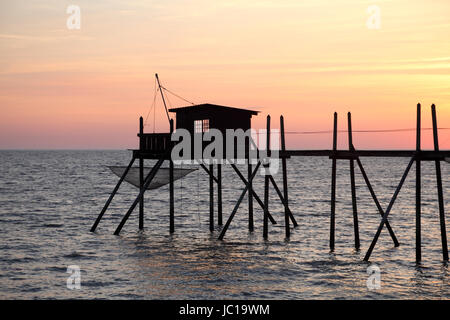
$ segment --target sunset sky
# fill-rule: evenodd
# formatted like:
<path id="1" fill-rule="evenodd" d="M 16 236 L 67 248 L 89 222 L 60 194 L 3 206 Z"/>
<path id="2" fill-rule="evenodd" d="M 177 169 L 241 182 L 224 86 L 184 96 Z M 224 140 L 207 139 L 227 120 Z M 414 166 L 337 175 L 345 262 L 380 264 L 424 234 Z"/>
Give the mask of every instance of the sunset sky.
<path id="1" fill-rule="evenodd" d="M 278 127 L 278 116 L 285 115 L 286 131 L 307 131 L 332 130 L 333 111 L 339 112 L 339 129 L 346 130 L 346 112 L 352 112 L 354 130 L 405 128 L 415 128 L 416 103 L 421 102 L 423 107 L 423 127 L 431 127 L 430 104 L 436 103 L 439 127 L 450 129 L 450 0 L 365 1 L 351 0 L 247 0 L 243 1 L 179 0 L 151 1 L 121 0 L 40 0 L 0 1 L 0 149 L 121 149 L 137 147 L 138 116 L 146 116 L 154 97 L 154 74 L 158 73 L 165 87 L 196 103 L 214 103 L 262 111 L 253 121 L 254 128 L 263 128 L 266 114 L 272 115 L 274 129 Z M 355 133 L 354 146 L 363 149 L 415 148 L 415 132 L 400 133 Z M 331 135 L 299 135 L 289 134 L 288 149 L 331 148 Z M 69 30 L 65 24 L 69 16 L 66 12 L 68 5 L 78 5 L 81 10 L 81 29 Z M 367 10 L 370 5 L 377 5 L 381 11 L 381 29 L 369 29 L 366 24 L 370 15 Z M 156 130 L 164 132 L 169 128 L 158 96 L 156 118 Z M 440 130 L 440 145 L 442 149 L 450 149 L 450 130 Z M 424 131 L 424 148 L 432 148 L 431 131 Z M 185 106 L 185 102 L 169 95 L 171 106 Z M 340 147 L 346 147 L 347 136 L 343 132 L 340 136 Z M 145 130 L 153 131 L 151 120 Z"/>

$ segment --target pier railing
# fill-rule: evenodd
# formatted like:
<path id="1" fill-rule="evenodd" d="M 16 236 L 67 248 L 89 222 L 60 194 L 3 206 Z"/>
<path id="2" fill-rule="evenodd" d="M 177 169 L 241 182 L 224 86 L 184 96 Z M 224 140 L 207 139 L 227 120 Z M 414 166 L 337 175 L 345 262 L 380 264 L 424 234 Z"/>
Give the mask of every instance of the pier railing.
<path id="1" fill-rule="evenodd" d="M 141 152 L 158 153 L 163 153 L 168 150 L 171 146 L 171 133 L 141 133 L 137 135 L 140 139 L 140 148 L 139 148 Z"/>

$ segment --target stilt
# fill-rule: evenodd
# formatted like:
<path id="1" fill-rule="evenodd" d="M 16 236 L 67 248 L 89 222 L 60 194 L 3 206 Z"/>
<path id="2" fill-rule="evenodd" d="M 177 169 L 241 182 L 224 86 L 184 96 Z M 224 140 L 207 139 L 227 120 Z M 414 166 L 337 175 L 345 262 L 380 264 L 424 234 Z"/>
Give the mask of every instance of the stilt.
<path id="1" fill-rule="evenodd" d="M 383 217 L 384 215 L 384 211 L 381 206 L 372 187 L 364 168 L 359 158 L 357 156 L 356 160 L 364 179 L 368 188 L 381 216 Z M 399 243 L 392 229 L 388 220 L 386 220 L 386 226 L 392 239 L 394 243 L 394 246 L 397 247 L 399 246 Z"/>
<path id="2" fill-rule="evenodd" d="M 329 241 L 330 250 L 333 251 L 335 247 L 335 211 L 336 189 L 336 160 L 335 155 L 333 155 L 332 162 L 332 170 L 331 193 L 331 204 L 330 227 L 330 243 Z M 335 111 L 334 115 L 333 136 L 333 153 L 335 153 L 337 149 L 337 114 Z"/>
<path id="3" fill-rule="evenodd" d="M 440 160 L 435 160 L 438 197 L 439 208 L 440 222 L 441 236 L 442 246 L 443 258 L 444 262 L 449 260 L 448 251 L 446 231 L 445 220 L 444 204 L 443 195 L 442 180 L 441 173 Z M 436 109 L 434 104 L 431 106 L 432 112 L 433 131 L 434 149 L 435 151 L 439 151 L 438 132 L 437 122 L 436 115 Z"/>
<path id="4" fill-rule="evenodd" d="M 91 228 L 90 232 L 95 232 L 96 229 L 103 216 L 107 209 L 113 198 L 117 192 L 121 184 L 132 166 L 136 158 L 133 155 L 133 157 L 126 169 L 123 173 L 115 187 L 109 197 L 96 220 Z"/>
<path id="5" fill-rule="evenodd" d="M 236 166 L 236 165 L 230 162 L 231 167 L 232 167 L 244 183 L 247 186 L 249 183 L 242 174 Z M 254 189 L 249 190 L 253 195 L 253 197 L 257 202 L 264 211 L 264 204 L 257 194 L 254 190 Z M 270 211 L 268 211 L 268 217 L 272 224 L 277 224 L 277 223 L 274 219 L 270 213 Z M 251 182 L 250 185 L 252 185 Z"/>
<path id="6" fill-rule="evenodd" d="M 169 230 L 170 228 L 170 233 L 173 233 L 175 231 L 174 222 L 174 164 L 171 157 L 170 156 L 169 165 L 169 180 L 170 206 L 170 210 L 169 214 L 170 218 L 170 223 Z M 174 122 L 172 118 L 170 121 L 170 133 L 172 134 L 174 130 Z"/>
<path id="7" fill-rule="evenodd" d="M 420 157 L 416 159 L 416 261 L 418 264 L 421 260 L 421 162 Z M 417 106 L 417 116 L 416 139 L 416 147 L 417 155 L 420 156 L 421 144 L 421 107 L 420 102 Z"/>
<path id="8" fill-rule="evenodd" d="M 147 188 L 150 184 L 157 172 L 161 166 L 164 160 L 164 157 L 158 160 L 158 161 L 151 170 L 144 181 L 145 181 L 142 189 L 125 215 L 114 233 L 114 235 L 119 235 L 121 230 L 139 201 L 141 200 L 144 193 Z"/>
<path id="9" fill-rule="evenodd" d="M 250 183 L 246 184 L 244 189 L 241 194 L 234 208 L 222 230 L 220 235 L 219 236 L 218 240 L 223 240 L 225 234 L 228 229 L 230 224 L 236 213 L 244 197 L 248 190 Z M 254 170 L 249 178 L 249 182 L 251 183 L 259 168 L 262 162 L 258 162 Z"/>
<path id="10" fill-rule="evenodd" d="M 249 182 L 249 186 L 248 203 L 248 228 L 250 232 L 253 232 L 254 230 L 253 208 L 253 191 L 252 184 L 253 183 Z M 252 168 L 251 159 L 248 159 L 248 178 L 250 181 L 250 177 L 252 172 Z"/>
<path id="11" fill-rule="evenodd" d="M 288 240 L 290 237 L 290 231 L 288 207 L 288 192 L 287 175 L 287 171 L 286 158 L 282 157 L 282 163 L 283 183 L 283 187 L 285 206 L 285 236 Z M 281 142 L 281 149 L 283 152 L 286 150 L 285 143 L 285 139 L 284 120 L 283 116 L 280 116 L 280 120 Z"/>
<path id="12" fill-rule="evenodd" d="M 264 196 L 264 209 L 263 230 L 263 235 L 264 239 L 268 239 L 268 225 L 269 191 L 269 176 L 270 172 L 269 171 L 270 145 L 270 115 L 267 116 L 266 140 L 266 148 L 267 160 L 265 164 L 264 165 L 265 173 Z"/>
<path id="13" fill-rule="evenodd" d="M 144 227 L 144 197 L 143 195 L 139 203 L 139 228 L 141 231 Z M 144 160 L 142 156 L 140 156 L 139 159 L 139 173 L 140 191 L 144 190 L 143 189 L 144 179 Z M 139 138 L 140 136 L 139 142 L 140 140 L 139 146 L 140 150 L 143 150 L 143 131 L 144 127 L 143 122 L 143 117 L 140 117 L 139 131 L 140 133 Z"/>
<path id="14" fill-rule="evenodd" d="M 289 208 L 288 203 L 283 196 L 274 179 L 273 176 L 269 175 L 269 179 L 278 195 L 284 207 L 287 212 L 288 218 L 290 218 L 294 225 L 295 228 L 298 225 L 292 213 Z"/>
<path id="15" fill-rule="evenodd" d="M 413 156 L 410 161 L 401 179 L 399 184 L 396 189 L 392 198 L 385 212 L 381 222 L 379 226 L 372 242 L 365 256 L 364 261 L 368 261 L 375 246 L 378 240 L 378 239 L 383 227 L 387 220 L 389 214 L 400 191 L 413 163 L 414 163 L 415 159 Z"/>
<path id="16" fill-rule="evenodd" d="M 254 227 L 253 208 L 253 189 L 252 184 L 253 183 L 249 182 L 248 203 L 248 228 L 250 232 L 254 232 Z M 248 179 L 249 179 L 252 173 L 252 162 L 251 164 L 252 159 L 250 158 L 251 152 L 250 153 L 251 147 L 251 143 L 250 139 L 253 139 L 250 137 L 246 140 L 247 158 L 247 175 Z"/>
<path id="17" fill-rule="evenodd" d="M 352 199 L 353 217 L 354 233 L 355 249 L 359 251 L 360 245 L 359 232 L 358 217 L 357 210 L 356 189 L 355 182 L 354 161 L 353 157 L 350 161 L 350 171 L 351 189 Z M 348 136 L 349 150 L 352 151 L 354 150 L 352 139 L 352 129 L 351 114 L 352 113 L 348 112 Z"/>
<path id="18" fill-rule="evenodd" d="M 220 226 L 223 224 L 222 219 L 222 164 L 218 163 L 217 166 L 217 180 L 218 180 L 217 184 L 218 192 L 217 196 L 218 206 L 218 225 Z"/>
<path id="19" fill-rule="evenodd" d="M 212 163 L 209 166 L 209 170 L 211 174 L 209 178 L 210 194 L 210 208 L 209 225 L 209 229 L 212 233 L 214 230 L 214 180 L 212 176 L 214 172 L 214 167 Z"/>

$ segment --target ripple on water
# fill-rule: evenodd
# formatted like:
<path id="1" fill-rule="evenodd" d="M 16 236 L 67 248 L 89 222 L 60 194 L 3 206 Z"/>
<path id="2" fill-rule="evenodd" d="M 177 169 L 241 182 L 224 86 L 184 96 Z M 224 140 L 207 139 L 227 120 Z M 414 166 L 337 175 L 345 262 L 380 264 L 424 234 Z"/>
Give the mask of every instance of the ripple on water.
<path id="1" fill-rule="evenodd" d="M 435 188 L 423 189 L 423 218 L 424 264 L 416 266 L 414 260 L 414 180 L 407 180 L 390 217 L 391 224 L 402 245 L 394 249 L 387 233 L 383 231 L 370 264 L 361 261 L 379 223 L 379 216 L 361 177 L 357 175 L 359 220 L 362 251 L 357 253 L 353 248 L 352 210 L 347 168 L 338 167 L 338 198 L 336 210 L 336 250 L 331 255 L 328 248 L 329 222 L 330 163 L 328 158 L 289 158 L 288 166 L 297 170 L 289 170 L 290 206 L 300 227 L 292 229 L 291 241 L 284 241 L 284 210 L 271 193 L 271 212 L 279 224 L 269 226 L 269 240 L 262 239 L 262 211 L 254 202 L 255 232 L 248 233 L 247 198 L 243 201 L 223 241 L 216 241 L 221 228 L 209 233 L 209 207 L 208 176 L 199 170 L 175 182 L 175 220 L 176 234 L 170 235 L 168 231 L 168 187 L 147 191 L 145 199 L 145 229 L 138 233 L 138 211 L 132 213 L 119 238 L 112 234 L 136 195 L 136 189 L 124 184 L 100 223 L 97 233 L 90 233 L 89 229 L 118 179 L 104 166 L 125 164 L 131 155 L 124 151 L 0 151 L 1 174 L 10 177 L 9 181 L 0 180 L 0 270 L 0 297 L 12 298 L 79 299 L 86 298 L 115 299 L 303 299 L 381 299 L 402 298 L 450 299 L 450 277 L 448 267 L 441 262 L 439 222 L 436 217 Z M 387 205 L 406 164 L 400 159 L 364 159 L 364 163 L 383 208 Z M 223 166 L 223 210 L 225 220 L 232 210 L 243 186 L 231 168 Z M 76 292 L 66 288 L 69 265 L 79 265 L 81 272 L 81 285 L 87 289 Z M 375 264 L 381 269 L 381 290 L 367 290 L 367 266 Z M 423 164 L 424 183 L 434 183 L 433 165 Z M 450 185 L 450 165 L 442 168 L 445 189 Z M 263 189 L 263 180 L 258 176 L 253 185 L 259 195 Z M 450 197 L 445 197 L 445 206 L 450 207 Z"/>

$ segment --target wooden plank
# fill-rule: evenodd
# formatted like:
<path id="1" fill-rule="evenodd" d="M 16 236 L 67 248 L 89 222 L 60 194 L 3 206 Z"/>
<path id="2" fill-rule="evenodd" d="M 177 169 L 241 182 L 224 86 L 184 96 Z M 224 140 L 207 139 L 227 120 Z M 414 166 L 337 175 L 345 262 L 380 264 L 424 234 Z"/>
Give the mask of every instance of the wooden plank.
<path id="1" fill-rule="evenodd" d="M 329 150 L 293 150 L 279 151 L 280 159 L 287 156 L 291 157 L 298 156 L 311 156 L 330 157 L 335 156 L 338 160 L 339 158 L 346 159 L 353 157 L 404 157 L 409 158 L 417 155 L 417 150 L 362 150 L 358 149 L 353 151 L 345 150 L 335 150 L 337 151 Z M 419 156 L 421 160 L 445 160 L 446 157 L 450 157 L 450 150 L 442 150 L 438 151 L 421 151 Z"/>

